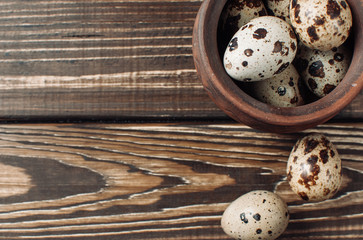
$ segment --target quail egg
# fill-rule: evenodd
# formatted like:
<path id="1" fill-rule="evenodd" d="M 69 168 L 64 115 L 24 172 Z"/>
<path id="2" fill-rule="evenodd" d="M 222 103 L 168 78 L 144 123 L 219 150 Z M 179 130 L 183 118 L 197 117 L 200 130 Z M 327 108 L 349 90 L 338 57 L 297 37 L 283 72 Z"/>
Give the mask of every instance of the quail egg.
<path id="1" fill-rule="evenodd" d="M 261 81 L 253 82 L 251 87 L 254 91 L 254 96 L 259 100 L 270 105 L 277 107 L 291 107 L 303 105 L 304 101 L 302 96 L 300 92 L 300 81 L 301 79 L 297 71 L 291 63 L 286 70 L 279 74 L 271 78 Z"/>
<path id="2" fill-rule="evenodd" d="M 246 82 L 258 81 L 272 77 L 284 71 L 295 58 L 297 47 L 297 42 L 296 37 L 290 25 L 278 17 L 270 16 L 262 16 L 251 20 L 250 22 L 240 28 L 231 39 L 224 54 L 223 61 L 224 67 L 228 75 L 233 79 Z"/>
<path id="3" fill-rule="evenodd" d="M 290 18 L 292 26 L 293 26 L 298 37 L 306 46 L 323 51 L 329 50 L 335 47 L 338 47 L 346 41 L 350 33 L 352 25 L 352 16 L 350 8 L 348 4 L 345 0 L 291 0 L 290 5 Z"/>
<path id="4" fill-rule="evenodd" d="M 257 190 L 246 193 L 232 202 L 223 213 L 221 220 L 221 226 L 226 234 L 235 239 L 245 240 L 266 239 L 271 240 L 275 239 L 283 233 L 288 226 L 289 216 L 287 205 L 278 195 L 269 191 Z"/>
<path id="5" fill-rule="evenodd" d="M 325 96 L 335 89 L 344 77 L 348 70 L 350 63 L 352 54 L 350 49 L 344 45 L 327 51 L 313 50 L 299 43 L 298 51 L 294 62 L 301 77 L 308 87 L 316 96 L 321 98 Z"/>
<path id="6" fill-rule="evenodd" d="M 328 138 L 322 134 L 318 133 L 311 133 L 297 141 L 290 154 L 287 165 L 287 179 L 292 190 L 302 198 L 307 201 L 321 201 L 331 198 L 338 191 L 341 184 L 342 177 L 341 174 L 342 169 L 341 164 L 341 160 L 336 148 Z"/>

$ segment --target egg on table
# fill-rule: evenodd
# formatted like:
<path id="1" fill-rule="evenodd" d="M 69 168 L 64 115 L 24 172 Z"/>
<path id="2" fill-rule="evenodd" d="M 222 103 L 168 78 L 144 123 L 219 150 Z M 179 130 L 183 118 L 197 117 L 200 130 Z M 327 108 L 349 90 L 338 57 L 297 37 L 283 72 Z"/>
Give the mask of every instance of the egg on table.
<path id="1" fill-rule="evenodd" d="M 275 239 L 283 233 L 288 226 L 289 216 L 287 205 L 278 195 L 269 191 L 257 190 L 246 193 L 235 200 L 227 207 L 222 216 L 221 221 L 221 226 L 226 234 L 235 239 L 245 240 L 266 239 L 271 240 Z"/>
<path id="2" fill-rule="evenodd" d="M 279 107 L 292 107 L 299 106 L 304 104 L 304 100 L 300 92 L 301 79 L 298 73 L 293 64 L 290 64 L 286 70 L 279 74 L 271 78 L 265 80 L 254 82 L 251 84 L 250 88 L 252 88 L 254 93 L 254 97 L 259 100 L 272 106 Z"/>
<path id="3" fill-rule="evenodd" d="M 298 37 L 306 46 L 323 51 L 329 50 L 335 47 L 338 47 L 346 41 L 350 33 L 352 25 L 352 16 L 350 8 L 348 4 L 345 0 L 291 0 L 290 5 L 290 19 L 292 26 L 293 26 Z"/>
<path id="4" fill-rule="evenodd" d="M 287 179 L 291 189 L 303 199 L 307 201 L 320 201 L 328 199 L 334 196 L 340 187 L 342 178 L 341 171 L 342 171 L 341 160 L 335 147 L 327 137 L 319 133 L 311 133 L 297 141 L 290 154 L 287 165 Z"/>
<path id="5" fill-rule="evenodd" d="M 352 53 L 350 49 L 344 45 L 327 51 L 323 51 L 311 49 L 299 43 L 297 53 L 294 62 L 300 75 L 312 93 L 321 98 L 325 96 L 335 89 L 344 77 L 347 72 L 350 65 Z"/>
<path id="6" fill-rule="evenodd" d="M 262 16 L 251 20 L 237 31 L 230 41 L 224 54 L 223 61 L 224 68 L 229 76 L 233 79 L 246 82 L 257 81 L 273 77 L 286 69 L 295 57 L 297 48 L 297 42 L 296 37 L 290 25 L 280 18 L 272 16 Z"/>

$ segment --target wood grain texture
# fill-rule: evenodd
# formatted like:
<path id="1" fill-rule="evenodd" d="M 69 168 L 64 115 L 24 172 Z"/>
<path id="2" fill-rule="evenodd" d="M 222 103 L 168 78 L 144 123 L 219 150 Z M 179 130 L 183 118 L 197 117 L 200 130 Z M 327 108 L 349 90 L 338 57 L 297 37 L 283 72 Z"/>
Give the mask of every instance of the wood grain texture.
<path id="1" fill-rule="evenodd" d="M 225 114 L 215 106 L 204 91 L 195 71 L 192 56 L 192 29 L 201 0 L 182 0 L 162 1 L 158 0 L 78 1 L 72 0 L 66 1 L 52 0 L 46 1 L 0 0 L 0 119 L 7 119 L 96 119 L 155 118 L 227 118 Z M 363 114 L 362 106 L 363 96 L 362 94 L 338 116 L 342 118 L 362 118 Z"/>
<path id="2" fill-rule="evenodd" d="M 363 239 L 363 183 L 363 124 L 326 124 L 302 133 L 281 135 L 259 132 L 239 124 L 214 123 L 130 124 L 17 124 L 0 125 L 0 209 L 0 239 L 171 239 L 230 239 L 223 233 L 219 223 L 222 213 L 229 203 L 245 192 L 258 189 L 275 191 L 288 203 L 291 218 L 287 231 L 278 239 Z M 324 133 L 336 146 L 343 161 L 343 183 L 341 189 L 333 199 L 317 203 L 306 203 L 291 191 L 286 181 L 285 171 L 287 158 L 293 145 L 301 135 L 312 131 Z"/>

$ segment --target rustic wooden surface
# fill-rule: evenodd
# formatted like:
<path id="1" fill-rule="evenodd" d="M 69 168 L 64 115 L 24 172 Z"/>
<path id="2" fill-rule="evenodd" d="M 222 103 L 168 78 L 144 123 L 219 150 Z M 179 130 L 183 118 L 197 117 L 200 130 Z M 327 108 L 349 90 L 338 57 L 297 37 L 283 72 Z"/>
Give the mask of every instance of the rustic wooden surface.
<path id="1" fill-rule="evenodd" d="M 204 91 L 195 71 L 192 56 L 192 30 L 196 14 L 202 0 L 97 0 L 90 1 L 76 0 L 38 0 L 34 1 L 14 0 L 0 0 L 0 119 L 32 120 L 85 119 L 164 118 L 228 118 L 212 102 Z M 362 94 L 338 116 L 341 118 L 363 119 L 363 96 Z"/>
<path id="2" fill-rule="evenodd" d="M 230 121 L 209 99 L 196 75 L 192 57 L 192 28 L 201 0 L 106 0 L 81 1 L 71 0 L 0 0 L 0 119 L 43 121 L 48 120 L 102 119 L 107 120 L 142 119 L 224 119 L 228 122 L 123 123 L 113 124 L 82 123 L 76 124 L 0 124 L 0 239 L 85 239 L 89 240 L 134 239 L 229 239 L 221 229 L 219 223 L 222 212 L 233 199 L 250 190 L 263 189 L 274 191 L 282 196 L 289 204 L 291 219 L 288 229 L 279 239 L 363 239 L 363 186 L 362 182 L 363 162 L 363 123 L 362 94 L 338 116 L 354 123 L 329 123 L 304 132 L 318 131 L 326 134 L 335 144 L 343 159 L 344 181 L 341 189 L 332 200 L 312 204 L 304 202 L 291 192 L 285 180 L 285 165 L 291 148 L 301 133 L 280 135 L 260 132 Z"/>
<path id="3" fill-rule="evenodd" d="M 288 203 L 291 217 L 288 229 L 279 239 L 363 239 L 363 123 L 347 124 L 326 124 L 302 133 L 281 135 L 259 132 L 235 123 L 188 123 L 181 122 L 152 124 L 0 124 L 0 239 L 184 239 L 229 239 L 222 231 L 219 223 L 222 212 L 231 201 L 247 191 L 259 189 L 275 191 Z M 343 183 L 341 189 L 333 199 L 318 203 L 307 203 L 299 199 L 290 189 L 286 181 L 285 170 L 287 158 L 294 143 L 303 134 L 314 131 L 326 134 L 337 148 L 343 161 Z"/>

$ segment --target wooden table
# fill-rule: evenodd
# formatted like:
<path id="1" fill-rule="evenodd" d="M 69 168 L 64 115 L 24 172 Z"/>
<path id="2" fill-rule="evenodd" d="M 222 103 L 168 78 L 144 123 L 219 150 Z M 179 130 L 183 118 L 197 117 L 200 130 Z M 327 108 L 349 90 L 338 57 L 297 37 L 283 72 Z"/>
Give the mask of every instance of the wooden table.
<path id="1" fill-rule="evenodd" d="M 276 192 L 288 203 L 291 217 L 288 229 L 279 239 L 363 239 L 363 94 L 359 95 L 352 103 L 330 122 L 300 133 L 276 134 L 261 132 L 232 121 L 211 102 L 198 79 L 194 68 L 191 50 L 191 41 L 194 18 L 201 4 L 200 0 L 161 1 L 157 0 L 59 1 L 51 0 L 21 1 L 0 0 L 0 119 L 0 239 L 200 239 L 230 239 L 223 233 L 219 221 L 222 213 L 229 203 L 242 194 L 251 190 L 262 189 Z M 292 192 L 287 184 L 285 171 L 287 159 L 292 147 L 298 138 L 309 132 L 325 133 L 337 147 L 343 161 L 343 185 L 333 199 L 317 203 L 307 203 Z"/>

